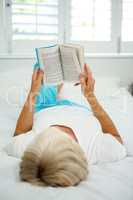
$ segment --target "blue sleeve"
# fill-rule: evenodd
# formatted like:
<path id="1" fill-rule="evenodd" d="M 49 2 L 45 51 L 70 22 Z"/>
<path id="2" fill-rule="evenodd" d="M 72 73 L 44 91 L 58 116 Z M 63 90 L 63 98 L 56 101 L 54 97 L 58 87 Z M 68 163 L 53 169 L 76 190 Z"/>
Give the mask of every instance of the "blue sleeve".
<path id="1" fill-rule="evenodd" d="M 42 85 L 38 95 L 36 98 L 35 108 L 35 112 L 37 112 L 41 110 L 42 109 L 52 106 L 56 105 L 57 101 L 57 87 L 55 86 L 46 86 Z"/>
<path id="2" fill-rule="evenodd" d="M 33 70 L 38 69 L 40 68 L 38 63 L 37 61 L 34 65 L 33 63 Z"/>

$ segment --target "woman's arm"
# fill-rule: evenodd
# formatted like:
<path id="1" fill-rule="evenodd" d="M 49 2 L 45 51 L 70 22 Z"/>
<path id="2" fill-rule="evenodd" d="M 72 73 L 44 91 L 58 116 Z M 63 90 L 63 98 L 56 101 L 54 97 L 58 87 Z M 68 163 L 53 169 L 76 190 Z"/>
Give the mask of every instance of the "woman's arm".
<path id="1" fill-rule="evenodd" d="M 96 97 L 94 96 L 96 95 L 91 95 L 93 96 L 88 96 L 87 99 L 95 116 L 99 121 L 102 127 L 103 133 L 109 133 L 115 137 L 120 143 L 124 143 L 123 142 L 118 132 L 118 131 L 113 122 L 109 116 L 105 111 L 101 105 L 99 103 Z"/>
<path id="2" fill-rule="evenodd" d="M 34 111 L 35 99 L 38 94 L 38 93 L 40 89 L 43 77 L 43 71 L 39 69 L 38 69 L 34 71 L 32 77 L 32 81 L 31 88 L 26 101 L 20 114 L 18 119 L 15 131 L 14 136 L 24 133 L 25 133 L 31 130 L 33 125 L 33 117 Z"/>
<path id="3" fill-rule="evenodd" d="M 123 144 L 123 142 L 119 133 L 113 122 L 109 116 L 105 111 L 98 101 L 95 95 L 94 94 L 94 90 L 95 80 L 94 80 L 91 72 L 88 66 L 85 64 L 84 68 L 84 72 L 82 74 L 81 72 L 80 78 L 81 88 L 83 93 L 90 105 L 93 112 L 95 116 L 99 121 L 102 127 L 103 133 L 108 133 L 115 137 L 119 142 Z"/>

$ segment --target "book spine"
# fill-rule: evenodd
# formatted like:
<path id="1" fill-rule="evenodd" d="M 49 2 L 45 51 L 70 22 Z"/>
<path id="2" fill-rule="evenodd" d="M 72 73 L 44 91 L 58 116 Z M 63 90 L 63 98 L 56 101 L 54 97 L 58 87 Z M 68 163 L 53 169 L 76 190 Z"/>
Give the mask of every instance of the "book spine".
<path id="1" fill-rule="evenodd" d="M 37 60 L 37 62 L 40 69 L 40 63 L 39 59 L 38 50 L 39 49 L 35 48 Z"/>

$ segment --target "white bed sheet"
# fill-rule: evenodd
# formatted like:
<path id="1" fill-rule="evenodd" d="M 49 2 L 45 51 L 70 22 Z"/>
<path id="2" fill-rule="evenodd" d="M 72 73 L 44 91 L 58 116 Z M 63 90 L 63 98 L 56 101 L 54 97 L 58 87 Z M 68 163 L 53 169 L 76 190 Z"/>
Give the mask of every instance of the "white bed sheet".
<path id="1" fill-rule="evenodd" d="M 7 156 L 2 150 L 2 149 L 10 140 L 12 136 L 16 122 L 17 118 L 21 108 L 13 105 L 8 105 L 1 96 L 0 99 L 0 200 L 37 200 L 58 200 L 66 200 L 70 199 L 83 200 L 119 200 L 117 199 L 126 200 L 133 200 L 133 135 L 133 126 L 132 122 L 133 116 L 133 100 L 132 98 L 125 89 L 120 89 L 115 93 L 111 96 L 107 96 L 100 99 L 101 102 L 112 117 L 122 135 L 126 147 L 128 152 L 128 156 L 123 160 L 114 163 L 102 164 L 91 166 L 90 171 L 90 175 L 87 180 L 81 183 L 75 187 L 63 188 L 59 188 L 45 187 L 47 188 L 33 186 L 28 183 L 21 182 L 19 179 L 19 166 L 20 160 L 12 157 Z"/>

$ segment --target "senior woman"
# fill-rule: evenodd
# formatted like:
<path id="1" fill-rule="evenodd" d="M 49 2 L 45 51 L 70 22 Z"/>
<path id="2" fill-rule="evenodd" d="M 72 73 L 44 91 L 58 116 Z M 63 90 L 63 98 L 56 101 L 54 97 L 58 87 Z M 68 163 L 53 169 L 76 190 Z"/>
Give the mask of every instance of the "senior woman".
<path id="1" fill-rule="evenodd" d="M 50 87 L 45 90 L 43 96 L 45 97 L 39 109 L 35 104 L 37 103 L 38 94 L 42 86 L 43 72 L 39 69 L 34 71 L 32 77 L 32 82 L 30 91 L 26 101 L 17 122 L 15 133 L 16 142 L 18 138 L 22 141 L 24 147 L 23 149 L 22 160 L 20 166 L 20 179 L 36 185 L 51 186 L 59 186 L 63 187 L 76 185 L 87 178 L 89 171 L 89 165 L 101 162 L 109 162 L 116 161 L 125 157 L 126 153 L 121 136 L 111 119 L 98 101 L 94 93 L 95 80 L 94 79 L 91 71 L 87 64 L 85 63 L 83 71 L 80 75 L 80 85 L 72 87 L 81 87 L 82 92 L 91 108 L 91 112 L 87 107 L 83 107 L 73 102 L 69 101 L 69 99 L 59 99 L 59 95 L 62 89 L 63 85 L 59 85 L 55 91 L 55 87 Z M 47 97 L 46 93 L 50 93 Z"/>

